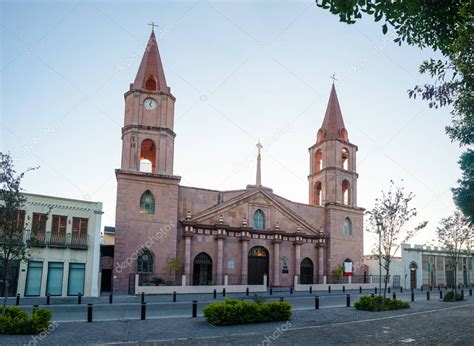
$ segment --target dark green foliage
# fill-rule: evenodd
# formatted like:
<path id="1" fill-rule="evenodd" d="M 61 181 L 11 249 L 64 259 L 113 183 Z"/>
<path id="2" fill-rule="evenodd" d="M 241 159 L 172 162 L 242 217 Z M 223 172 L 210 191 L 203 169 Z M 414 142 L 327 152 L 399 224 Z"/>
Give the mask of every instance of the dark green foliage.
<path id="1" fill-rule="evenodd" d="M 460 301 L 464 300 L 464 299 L 461 293 L 453 291 L 448 291 L 443 298 L 443 301 L 447 302 L 451 302 Z"/>
<path id="2" fill-rule="evenodd" d="M 384 311 L 400 309 L 408 308 L 411 306 L 406 302 L 404 302 L 398 299 L 386 298 L 384 303 L 383 296 L 373 296 L 375 297 L 367 296 L 363 296 L 354 304 L 355 308 L 359 310 L 374 311 L 382 311 L 382 305 Z"/>
<path id="3" fill-rule="evenodd" d="M 50 310 L 38 308 L 34 310 L 32 316 L 28 316 L 26 312 L 17 307 L 7 307 L 4 315 L 0 315 L 0 334 L 37 334 L 48 329 L 52 314 Z"/>
<path id="4" fill-rule="evenodd" d="M 157 286 L 163 284 L 167 283 L 166 282 L 165 279 L 162 278 L 158 276 L 153 276 L 150 281 L 153 284 Z"/>
<path id="5" fill-rule="evenodd" d="M 209 305 L 203 309 L 206 321 L 216 326 L 223 325 L 254 323 L 276 321 L 285 321 L 290 319 L 292 313 L 290 304 L 286 302 L 271 302 L 269 303 L 261 301 L 253 302 L 226 298 L 224 302 L 216 302 Z"/>
<path id="6" fill-rule="evenodd" d="M 457 206 L 462 212 L 466 217 L 470 218 L 471 222 L 474 222 L 474 150 L 469 149 L 462 154 L 458 162 L 460 166 L 462 173 L 462 178 L 458 180 L 458 187 L 452 189 L 454 201 Z"/>

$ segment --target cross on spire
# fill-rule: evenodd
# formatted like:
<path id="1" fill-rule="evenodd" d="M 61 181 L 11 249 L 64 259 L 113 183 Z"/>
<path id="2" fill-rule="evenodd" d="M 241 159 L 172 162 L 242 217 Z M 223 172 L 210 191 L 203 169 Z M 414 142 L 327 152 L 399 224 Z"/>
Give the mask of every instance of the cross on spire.
<path id="1" fill-rule="evenodd" d="M 156 25 L 153 21 L 150 23 L 147 24 L 150 25 L 152 28 L 152 32 L 154 32 L 154 27 L 159 27 L 159 25 Z"/>
<path id="2" fill-rule="evenodd" d="M 329 77 L 333 80 L 333 85 L 334 83 L 337 79 L 335 76 L 335 73 L 334 72 L 332 76 Z"/>
<path id="3" fill-rule="evenodd" d="M 260 152 L 263 147 L 260 142 L 260 140 L 259 140 L 256 146 L 258 149 L 258 155 L 260 155 Z"/>

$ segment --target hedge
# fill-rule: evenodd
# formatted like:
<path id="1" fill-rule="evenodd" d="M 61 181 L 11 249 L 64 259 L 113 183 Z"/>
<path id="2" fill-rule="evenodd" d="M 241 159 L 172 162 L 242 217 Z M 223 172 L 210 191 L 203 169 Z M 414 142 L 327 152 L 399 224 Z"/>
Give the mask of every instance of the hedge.
<path id="1" fill-rule="evenodd" d="M 209 305 L 203 309 L 206 321 L 215 326 L 254 323 L 276 321 L 285 321 L 290 319 L 292 313 L 290 304 L 286 302 L 275 302 L 255 301 L 251 302 L 247 301 L 226 298 L 223 302 L 216 302 Z"/>
<path id="2" fill-rule="evenodd" d="M 7 307 L 5 314 L 0 314 L 0 334 L 37 334 L 48 329 L 52 315 L 51 310 L 39 308 L 34 309 L 31 317 L 24 311 L 18 307 Z M 0 310 L 2 310 L 3 306 L 0 306 Z"/>
<path id="3" fill-rule="evenodd" d="M 465 300 L 462 294 L 454 291 L 450 291 L 446 293 L 443 299 L 443 301 L 448 302 L 452 302 Z"/>
<path id="4" fill-rule="evenodd" d="M 372 297 L 367 295 L 361 297 L 354 305 L 356 309 L 360 310 L 373 311 L 382 311 L 382 304 L 383 306 L 383 311 L 401 309 L 408 308 L 411 306 L 406 302 L 404 302 L 398 299 L 385 298 L 385 302 L 382 296 L 376 296 Z"/>

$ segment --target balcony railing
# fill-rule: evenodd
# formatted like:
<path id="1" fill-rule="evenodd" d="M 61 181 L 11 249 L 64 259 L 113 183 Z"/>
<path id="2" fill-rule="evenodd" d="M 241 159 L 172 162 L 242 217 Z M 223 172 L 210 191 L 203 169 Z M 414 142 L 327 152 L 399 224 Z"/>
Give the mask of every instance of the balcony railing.
<path id="1" fill-rule="evenodd" d="M 51 233 L 50 236 L 50 238 L 48 242 L 48 246 L 51 247 L 66 247 L 66 234 L 64 233 Z"/>
<path id="2" fill-rule="evenodd" d="M 46 233 L 44 232 L 33 232 L 29 231 L 28 233 L 27 231 L 27 241 L 30 246 L 37 247 L 44 247 L 46 244 Z"/>
<path id="3" fill-rule="evenodd" d="M 88 247 L 88 235 L 86 234 L 78 234 L 77 232 L 73 232 L 71 236 L 71 240 L 69 245 L 71 249 L 87 249 Z"/>

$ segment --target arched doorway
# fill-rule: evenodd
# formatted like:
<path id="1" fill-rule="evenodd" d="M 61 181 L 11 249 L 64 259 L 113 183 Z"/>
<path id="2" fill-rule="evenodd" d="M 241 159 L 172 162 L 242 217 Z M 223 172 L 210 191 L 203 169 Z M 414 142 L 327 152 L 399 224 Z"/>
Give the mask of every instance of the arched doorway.
<path id="1" fill-rule="evenodd" d="M 208 254 L 203 252 L 197 255 L 194 260 L 193 265 L 193 285 L 212 285 L 212 259 Z"/>
<path id="2" fill-rule="evenodd" d="M 411 289 L 416 289 L 417 287 L 417 271 L 418 267 L 416 263 L 417 262 L 411 262 L 409 266 L 410 272 L 410 283 Z"/>
<path id="3" fill-rule="evenodd" d="M 313 284 L 314 270 L 314 266 L 312 260 L 308 258 L 304 258 L 301 262 L 300 267 L 300 283 L 303 284 Z"/>
<path id="4" fill-rule="evenodd" d="M 267 250 L 263 247 L 259 246 L 256 246 L 251 248 L 248 254 L 248 285 L 262 285 L 264 282 L 264 276 L 266 273 L 268 277 L 269 267 L 269 255 Z M 267 282 L 268 285 L 268 279 Z"/>

